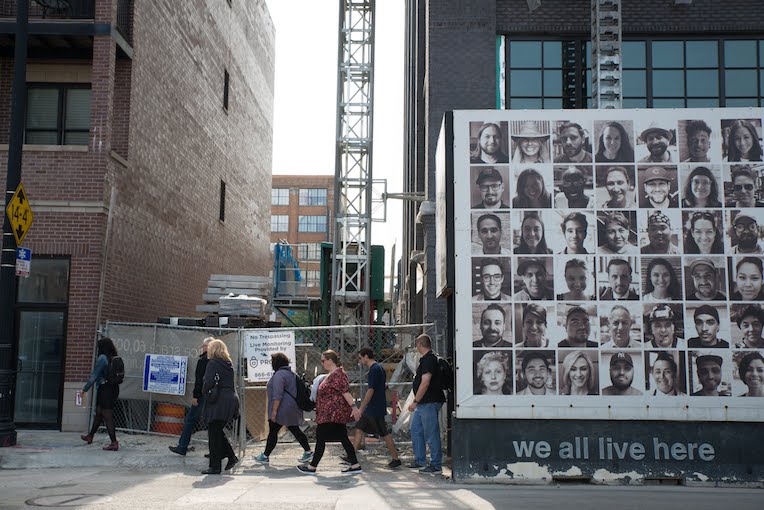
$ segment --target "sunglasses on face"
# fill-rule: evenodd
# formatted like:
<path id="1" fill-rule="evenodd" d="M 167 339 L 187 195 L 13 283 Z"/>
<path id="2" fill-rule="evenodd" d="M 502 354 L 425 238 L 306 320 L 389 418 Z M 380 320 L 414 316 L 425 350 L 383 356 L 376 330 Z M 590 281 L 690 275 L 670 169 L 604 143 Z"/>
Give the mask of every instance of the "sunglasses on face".
<path id="1" fill-rule="evenodd" d="M 743 185 L 737 184 L 733 185 L 733 191 L 738 192 L 742 191 L 743 190 L 747 191 L 751 191 L 754 189 L 754 185 L 750 183 L 748 183 Z"/>

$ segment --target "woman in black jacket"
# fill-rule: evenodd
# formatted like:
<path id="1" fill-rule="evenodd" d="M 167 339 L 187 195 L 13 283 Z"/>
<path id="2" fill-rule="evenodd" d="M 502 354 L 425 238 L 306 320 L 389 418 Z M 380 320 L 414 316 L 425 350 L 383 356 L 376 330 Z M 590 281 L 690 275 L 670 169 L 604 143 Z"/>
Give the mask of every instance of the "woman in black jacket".
<path id="1" fill-rule="evenodd" d="M 231 469 L 239 460 L 235 454 L 224 432 L 224 426 L 239 415 L 239 400 L 235 390 L 234 381 L 234 371 L 232 361 L 226 346 L 221 340 L 215 339 L 209 343 L 208 350 L 209 361 L 204 375 L 203 394 L 207 397 L 205 414 L 207 421 L 210 455 L 209 460 L 209 468 L 201 474 L 220 474 L 222 459 L 228 458 L 225 470 Z M 212 396 L 217 392 L 217 397 Z"/>
<path id="2" fill-rule="evenodd" d="M 110 338 L 105 337 L 97 340 L 97 358 L 95 366 L 88 380 L 81 390 L 82 397 L 84 402 L 87 391 L 92 387 L 96 386 L 96 412 L 91 429 L 87 435 L 81 435 L 81 439 L 90 444 L 103 422 L 106 426 L 111 442 L 102 449 L 109 451 L 118 451 L 119 445 L 116 436 L 113 412 L 114 406 L 119 396 L 119 385 L 108 382 L 109 366 L 112 358 L 118 355 L 116 347 Z"/>

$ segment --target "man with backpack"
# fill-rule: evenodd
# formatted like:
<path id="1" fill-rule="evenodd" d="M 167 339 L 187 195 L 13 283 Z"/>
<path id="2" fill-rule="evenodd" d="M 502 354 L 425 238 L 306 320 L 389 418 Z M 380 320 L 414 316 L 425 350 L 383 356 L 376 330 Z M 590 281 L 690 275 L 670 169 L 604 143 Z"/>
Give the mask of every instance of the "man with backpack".
<path id="1" fill-rule="evenodd" d="M 442 382 L 441 372 L 441 362 L 431 349 L 431 340 L 428 335 L 422 334 L 416 338 L 416 349 L 422 356 L 419 362 L 413 384 L 414 399 L 407 409 L 412 412 L 411 429 L 412 445 L 414 453 L 414 461 L 408 464 L 408 468 L 418 468 L 420 473 L 434 474 L 442 472 L 442 462 L 441 441 L 439 425 L 439 414 L 445 399 Z M 430 465 L 426 461 L 426 446 L 430 447 Z"/>
<path id="2" fill-rule="evenodd" d="M 169 450 L 177 454 L 185 456 L 187 452 L 191 436 L 196 430 L 204 405 L 204 395 L 202 392 L 203 378 L 208 363 L 207 350 L 209 344 L 215 337 L 208 337 L 203 340 L 201 348 L 201 352 L 197 361 L 195 372 L 195 381 L 193 391 L 192 405 L 186 414 L 184 421 L 184 426 L 178 442 L 178 446 L 168 446 Z"/>
<path id="3" fill-rule="evenodd" d="M 386 426 L 385 417 L 387 413 L 387 404 L 385 396 L 386 384 L 386 374 L 384 369 L 374 358 L 374 351 L 368 347 L 364 347 L 359 350 L 359 362 L 369 369 L 368 378 L 368 388 L 359 407 L 359 413 L 361 417 L 356 424 L 353 445 L 357 452 L 365 434 L 373 434 L 383 439 L 392 458 L 387 467 L 393 470 L 401 465 L 398 455 L 398 451 L 391 435 Z"/>

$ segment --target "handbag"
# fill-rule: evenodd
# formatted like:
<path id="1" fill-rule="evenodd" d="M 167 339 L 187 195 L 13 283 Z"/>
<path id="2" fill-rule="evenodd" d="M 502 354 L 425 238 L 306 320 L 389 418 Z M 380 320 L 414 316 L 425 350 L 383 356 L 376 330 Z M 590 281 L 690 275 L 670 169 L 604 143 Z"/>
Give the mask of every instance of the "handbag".
<path id="1" fill-rule="evenodd" d="M 215 404 L 218 399 L 220 390 L 219 386 L 219 382 L 220 376 L 216 371 L 214 378 L 215 384 L 208 390 L 206 399 L 207 403 L 211 404 Z"/>

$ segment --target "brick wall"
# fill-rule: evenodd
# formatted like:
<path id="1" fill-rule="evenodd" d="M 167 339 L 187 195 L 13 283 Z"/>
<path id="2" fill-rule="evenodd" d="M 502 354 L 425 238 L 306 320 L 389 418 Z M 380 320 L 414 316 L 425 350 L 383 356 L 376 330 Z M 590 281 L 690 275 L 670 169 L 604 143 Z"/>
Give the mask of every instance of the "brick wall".
<path id="1" fill-rule="evenodd" d="M 289 206 L 271 206 L 271 215 L 289 215 L 288 232 L 271 232 L 271 242 L 276 242 L 281 239 L 286 239 L 290 244 L 324 242 L 333 242 L 334 220 L 334 176 L 322 176 L 272 175 L 272 188 L 290 189 Z M 321 188 L 327 190 L 327 206 L 299 206 L 299 192 L 300 188 Z M 299 215 L 324 216 L 328 215 L 327 224 L 327 232 L 298 232 L 298 225 Z"/>

